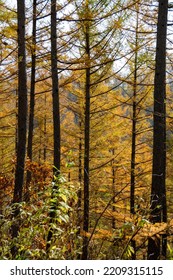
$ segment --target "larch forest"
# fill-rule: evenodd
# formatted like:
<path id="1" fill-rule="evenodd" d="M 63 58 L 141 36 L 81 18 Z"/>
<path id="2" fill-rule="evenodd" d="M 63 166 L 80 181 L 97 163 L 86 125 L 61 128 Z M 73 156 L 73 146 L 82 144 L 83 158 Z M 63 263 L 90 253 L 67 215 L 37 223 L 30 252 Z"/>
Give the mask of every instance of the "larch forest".
<path id="1" fill-rule="evenodd" d="M 7 260 L 110 260 L 173 260 L 173 2 L 166 0 L 37 0 L 24 0 L 8 1 L 0 0 L 0 260 Z"/>

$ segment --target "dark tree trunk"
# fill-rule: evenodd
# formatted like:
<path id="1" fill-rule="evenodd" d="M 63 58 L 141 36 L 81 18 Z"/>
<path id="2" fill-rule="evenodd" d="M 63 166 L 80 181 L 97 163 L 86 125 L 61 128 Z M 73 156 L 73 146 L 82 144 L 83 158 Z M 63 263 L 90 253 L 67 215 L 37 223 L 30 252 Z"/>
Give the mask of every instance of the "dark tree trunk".
<path id="1" fill-rule="evenodd" d="M 130 210 L 131 214 L 135 214 L 135 178 L 136 158 L 136 138 L 137 132 L 136 134 L 137 116 L 137 100 L 136 102 L 137 94 L 137 79 L 138 59 L 138 35 L 139 13 L 139 9 L 138 5 L 139 5 L 137 2 L 136 10 L 137 16 L 136 20 L 135 37 L 135 45 L 134 64 L 134 70 L 133 89 L 133 101 L 132 108 L 133 112 L 132 119 L 132 138 L 131 157 L 131 176 L 130 195 Z M 133 248 L 134 252 L 133 254 L 132 252 L 132 259 L 136 259 L 136 245 L 134 240 L 132 240 L 131 244 Z"/>
<path id="2" fill-rule="evenodd" d="M 150 219 L 152 223 L 167 222 L 166 197 L 165 177 L 166 165 L 166 110 L 165 106 L 166 92 L 166 45 L 167 25 L 168 0 L 160 0 L 159 3 L 157 33 L 156 58 L 155 78 L 154 85 L 154 123 L 153 146 L 153 157 L 152 178 L 151 201 L 151 219 Z M 156 243 L 154 239 L 149 239 L 148 246 L 148 259 L 150 260 L 159 259 L 161 254 L 161 242 L 159 238 Z M 164 238 L 163 247 L 164 253 L 166 256 L 166 238 Z"/>
<path id="3" fill-rule="evenodd" d="M 45 111 L 44 118 L 44 145 L 43 158 L 44 162 L 46 162 L 47 152 L 47 116 Z M 47 105 L 47 97 L 45 92 L 44 103 L 46 109 L 48 107 L 46 107 Z"/>
<path id="4" fill-rule="evenodd" d="M 54 162 L 55 172 L 60 171 L 60 122 L 59 101 L 59 90 L 58 79 L 57 58 L 57 38 L 56 17 L 56 0 L 52 0 L 51 3 L 51 61 L 52 81 L 52 88 L 53 108 L 53 122 L 54 142 Z"/>
<path id="5" fill-rule="evenodd" d="M 59 88 L 58 79 L 57 58 L 57 43 L 56 12 L 56 0 L 51 0 L 51 61 L 52 83 L 52 91 L 53 113 L 53 126 L 54 148 L 54 166 L 53 170 L 54 176 L 59 176 L 60 172 L 60 122 L 59 101 Z M 46 245 L 47 254 L 49 254 L 50 245 L 53 235 L 53 231 L 52 224 L 54 220 L 55 216 L 56 204 L 52 203 L 51 210 L 49 214 L 50 218 L 50 225 L 47 240 L 47 247 Z M 55 184 L 52 191 L 52 198 L 54 198 L 54 192 L 55 194 L 58 187 L 57 184 Z"/>
<path id="6" fill-rule="evenodd" d="M 35 82 L 36 62 L 36 16 L 37 0 L 33 0 L 33 16 L 32 43 L 32 48 L 31 65 L 32 63 L 31 70 L 31 82 L 30 97 L 30 101 L 29 124 L 28 139 L 27 156 L 32 163 L 32 158 L 33 138 L 33 133 L 34 121 L 34 117 L 35 97 Z M 29 202 L 30 198 L 29 188 L 31 180 L 31 171 L 28 170 L 27 173 L 26 183 L 26 187 L 25 200 Z"/>
<path id="7" fill-rule="evenodd" d="M 18 141 L 18 89 L 16 89 L 16 111 L 15 118 L 16 122 L 15 129 L 15 155 L 17 159 L 17 147 L 18 143 L 17 145 Z"/>
<path id="8" fill-rule="evenodd" d="M 90 171 L 89 167 L 90 153 L 90 43 L 89 24 L 90 23 L 86 22 L 85 40 L 86 54 L 86 63 L 85 84 L 85 118 L 84 139 L 84 214 L 83 229 L 85 233 L 87 233 L 89 229 L 89 181 Z M 88 237 L 85 235 L 83 239 L 83 246 L 82 259 L 88 259 Z M 88 12 L 88 7 L 86 7 L 86 8 Z"/>
<path id="9" fill-rule="evenodd" d="M 115 202 L 115 195 L 116 191 L 115 186 L 115 160 L 114 158 L 115 154 L 115 150 L 113 147 L 112 152 L 112 154 L 113 158 L 111 163 L 112 167 L 112 188 L 113 202 L 112 211 L 114 212 L 116 211 Z M 114 216 L 113 215 L 112 222 L 112 229 L 115 229 L 116 227 L 116 220 Z"/>
<path id="10" fill-rule="evenodd" d="M 18 127 L 17 132 L 18 130 L 17 145 L 17 158 L 15 174 L 15 182 L 13 199 L 13 203 L 15 203 L 13 215 L 14 215 L 15 221 L 12 227 L 12 238 L 18 237 L 19 227 L 19 222 L 17 222 L 17 216 L 19 215 L 20 211 L 18 206 L 16 206 L 16 203 L 20 203 L 22 200 L 23 189 L 24 177 L 25 157 L 26 149 L 26 143 L 27 121 L 27 88 L 26 69 L 26 65 L 25 42 L 25 0 L 17 0 L 17 8 L 18 30 Z M 13 258 L 17 255 L 17 249 L 14 245 L 11 250 Z"/>

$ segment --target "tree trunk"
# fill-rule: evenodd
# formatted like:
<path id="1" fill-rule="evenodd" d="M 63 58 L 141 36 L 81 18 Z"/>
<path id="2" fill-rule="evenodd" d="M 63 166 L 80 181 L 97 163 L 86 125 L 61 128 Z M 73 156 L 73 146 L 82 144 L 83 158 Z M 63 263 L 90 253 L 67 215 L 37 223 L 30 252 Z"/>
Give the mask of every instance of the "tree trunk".
<path id="1" fill-rule="evenodd" d="M 136 103 L 137 91 L 137 79 L 138 59 L 138 34 L 139 14 L 139 6 L 138 8 L 139 3 L 137 3 L 136 6 L 136 10 L 137 16 L 136 20 L 135 37 L 135 45 L 134 64 L 134 70 L 133 89 L 133 101 L 132 108 L 133 112 L 132 121 L 132 139 L 131 158 L 131 176 L 130 195 L 130 212 L 131 214 L 135 214 L 135 178 L 136 158 L 136 138 L 137 132 L 136 134 L 137 116 L 137 110 L 136 106 L 137 102 Z M 134 252 L 133 254 L 132 252 L 132 258 L 133 260 L 136 259 L 136 245 L 134 240 L 132 240 L 131 244 L 133 248 Z"/>
<path id="2" fill-rule="evenodd" d="M 25 0 L 17 0 L 17 8 L 18 30 L 18 127 L 17 132 L 18 130 L 17 145 L 17 158 L 15 174 L 15 182 L 13 199 L 14 207 L 14 211 L 13 213 L 15 220 L 14 224 L 12 226 L 12 238 L 18 237 L 19 227 L 19 222 L 17 222 L 17 217 L 20 212 L 19 208 L 16 204 L 22 201 L 23 186 L 24 178 L 25 157 L 26 149 L 26 143 L 27 121 L 27 87 L 26 68 L 26 64 L 25 41 Z M 17 249 L 14 245 L 11 250 L 13 258 L 17 255 Z"/>
<path id="3" fill-rule="evenodd" d="M 113 214 L 116 210 L 115 203 L 115 195 L 116 191 L 115 184 L 115 159 L 113 158 L 111 163 L 112 169 L 112 190 L 113 200 L 113 204 L 112 208 Z M 116 220 L 114 216 L 112 218 L 112 229 L 115 230 L 116 228 Z M 115 154 L 115 150 L 113 147 L 112 151 L 112 155 L 114 158 Z"/>
<path id="4" fill-rule="evenodd" d="M 156 58 L 155 76 L 154 87 L 154 129 L 153 134 L 153 155 L 152 178 L 151 201 L 151 217 L 150 221 L 153 223 L 166 222 L 167 218 L 166 201 L 165 172 L 166 170 L 166 110 L 165 106 L 166 92 L 166 47 L 167 25 L 168 0 L 160 0 L 159 3 L 157 33 Z M 161 254 L 161 242 L 159 238 L 156 243 L 156 241 L 152 239 L 149 239 L 148 246 L 148 259 L 150 260 L 159 259 Z M 164 251 L 166 246 L 166 237 L 164 240 Z"/>
<path id="5" fill-rule="evenodd" d="M 30 101 L 29 124 L 28 139 L 27 156 L 32 163 L 32 157 L 33 137 L 33 133 L 34 121 L 34 117 L 35 97 L 35 85 L 36 59 L 36 16 L 37 0 L 33 0 L 33 20 L 32 39 L 32 53 L 31 62 L 32 66 L 31 67 L 31 82 L 30 97 Z M 29 185 L 30 187 L 31 177 L 31 171 L 27 170 L 26 187 L 25 200 L 28 201 L 30 200 Z"/>
<path id="6" fill-rule="evenodd" d="M 89 25 L 88 21 L 86 21 L 85 32 L 85 38 L 86 58 L 86 62 L 85 83 L 85 118 L 84 139 L 84 218 L 83 227 L 84 233 L 87 233 L 89 229 L 89 180 L 90 172 L 89 168 L 90 152 L 90 44 Z M 88 238 L 86 234 L 83 239 L 83 246 L 82 259 L 88 259 Z M 87 16 L 88 7 L 88 3 L 86 6 L 87 12 L 86 10 L 86 14 Z"/>
<path id="7" fill-rule="evenodd" d="M 52 0 L 51 3 L 51 62 L 52 82 L 52 88 L 53 108 L 53 122 L 54 142 L 54 162 L 55 172 L 60 171 L 60 122 L 59 101 L 59 90 L 58 79 L 57 58 L 57 38 L 56 17 L 56 0 Z"/>
<path id="8" fill-rule="evenodd" d="M 54 148 L 54 166 L 53 170 L 54 176 L 59 176 L 60 172 L 60 122 L 59 101 L 59 90 L 58 79 L 57 58 L 57 38 L 56 17 L 56 0 L 52 0 L 51 3 L 51 61 L 52 83 L 52 91 L 53 113 L 53 126 Z M 56 205 L 54 202 L 51 206 L 51 210 L 49 214 L 50 218 L 50 225 L 48 233 L 46 249 L 48 255 L 49 253 L 50 245 L 53 235 L 53 231 L 52 224 L 54 220 L 55 216 Z M 54 193 L 56 193 L 57 185 L 55 183 L 52 192 L 52 198 L 54 197 Z"/>
<path id="9" fill-rule="evenodd" d="M 44 145 L 43 158 L 44 162 L 46 162 L 47 152 L 47 116 L 46 111 L 45 109 L 44 118 L 44 126 L 43 130 L 44 132 Z M 44 101 L 44 105 L 46 109 L 47 103 L 47 97 L 45 92 Z"/>

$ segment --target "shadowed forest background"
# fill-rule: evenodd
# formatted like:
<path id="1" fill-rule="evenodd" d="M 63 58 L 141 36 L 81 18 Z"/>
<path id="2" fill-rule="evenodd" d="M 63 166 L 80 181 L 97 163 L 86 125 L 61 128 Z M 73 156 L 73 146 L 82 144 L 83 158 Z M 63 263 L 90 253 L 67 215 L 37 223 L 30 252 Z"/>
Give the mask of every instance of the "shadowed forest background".
<path id="1" fill-rule="evenodd" d="M 150 0 L 116 0 L 112 1 L 82 0 L 20 0 L 11 2 L 0 0 L 0 227 L 0 259 L 66 259 L 70 260 L 85 259 L 173 259 L 173 97 L 173 3 L 165 0 L 154 1 Z"/>

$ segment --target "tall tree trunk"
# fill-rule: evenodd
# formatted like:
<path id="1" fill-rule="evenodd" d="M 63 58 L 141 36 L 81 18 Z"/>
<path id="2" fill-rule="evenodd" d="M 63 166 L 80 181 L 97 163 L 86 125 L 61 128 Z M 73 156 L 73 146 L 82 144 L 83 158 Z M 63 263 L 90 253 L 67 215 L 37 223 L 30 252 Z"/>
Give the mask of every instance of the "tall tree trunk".
<path id="1" fill-rule="evenodd" d="M 46 162 L 47 152 L 47 118 L 46 109 L 45 110 L 44 117 L 44 126 L 43 130 L 44 132 L 44 145 L 43 158 L 44 162 Z M 47 97 L 45 92 L 44 103 L 44 105 L 45 107 L 46 108 L 47 104 Z"/>
<path id="2" fill-rule="evenodd" d="M 15 155 L 17 159 L 17 147 L 18 143 L 17 145 L 18 141 L 18 90 L 16 87 L 16 100 L 15 104 L 16 102 L 15 106 L 16 104 L 15 110 L 16 108 L 15 121 L 16 121 L 15 128 Z"/>
<path id="3" fill-rule="evenodd" d="M 167 218 L 166 201 L 165 172 L 166 170 L 166 110 L 165 106 L 166 92 L 166 47 L 167 25 L 168 0 L 160 0 L 159 3 L 157 33 L 156 58 L 155 76 L 154 87 L 154 123 L 153 146 L 153 155 L 152 178 L 151 201 L 151 222 L 153 223 L 166 222 Z M 159 259 L 161 252 L 161 242 L 159 238 L 156 243 L 156 241 L 152 239 L 149 239 L 148 246 L 148 260 Z M 164 252 L 166 247 L 166 238 L 164 238 L 163 246 Z"/>
<path id="4" fill-rule="evenodd" d="M 84 214 L 83 229 L 85 233 L 87 233 L 89 229 L 89 181 L 90 171 L 89 167 L 90 155 L 90 33 L 89 23 L 90 22 L 86 21 L 85 30 L 85 40 L 86 62 L 85 83 L 85 118 L 84 139 Z M 86 234 L 85 235 L 83 239 L 83 246 L 82 259 L 88 259 L 88 238 Z M 86 16 L 88 19 L 88 1 L 86 1 Z"/>
<path id="5" fill-rule="evenodd" d="M 25 157 L 26 149 L 26 143 L 27 121 L 27 87 L 26 68 L 26 64 L 25 41 L 25 0 L 18 0 L 17 3 L 18 36 L 18 127 L 17 150 L 17 158 L 15 174 L 15 182 L 13 199 L 13 203 L 15 204 L 13 213 L 15 220 L 14 224 L 12 226 L 12 239 L 18 236 L 19 228 L 20 226 L 18 221 L 17 223 L 17 217 L 20 213 L 20 209 L 16 204 L 22 201 L 23 186 L 24 178 Z M 17 255 L 17 249 L 14 245 L 11 250 L 13 258 Z"/>
<path id="6" fill-rule="evenodd" d="M 30 105 L 29 120 L 29 125 L 28 138 L 27 157 L 28 157 L 30 161 L 32 161 L 32 157 L 33 139 L 33 133 L 34 121 L 34 117 L 35 97 L 35 82 L 36 62 L 36 16 L 37 0 L 33 0 L 33 18 L 32 37 L 32 46 L 31 67 L 31 81 L 30 98 L 30 102 L 29 107 Z M 29 185 L 30 187 L 31 177 L 31 171 L 27 170 L 26 185 L 26 187 L 25 200 L 28 201 L 30 200 Z"/>
<path id="7" fill-rule="evenodd" d="M 137 2 L 136 6 L 136 10 L 137 16 L 136 20 L 135 37 L 135 45 L 134 64 L 134 70 L 133 89 L 133 102 L 132 107 L 133 111 L 132 122 L 132 138 L 131 157 L 131 176 L 130 195 L 130 210 L 131 214 L 135 214 L 135 178 L 136 158 L 136 137 L 137 113 L 136 107 L 137 103 L 136 99 L 137 95 L 137 82 L 138 54 L 138 34 L 139 14 L 139 9 L 138 5 L 139 5 Z M 132 259 L 136 259 L 136 245 L 134 240 L 132 240 L 131 244 L 133 248 L 134 252 L 133 254 L 132 252 Z"/>
<path id="8" fill-rule="evenodd" d="M 112 154 L 113 158 L 111 163 L 112 167 L 112 190 L 113 200 L 113 204 L 112 208 L 113 214 L 116 210 L 115 203 L 115 195 L 116 191 L 115 186 L 115 160 L 114 158 L 115 154 L 115 150 L 113 147 L 112 152 Z M 115 231 L 116 227 L 116 220 L 114 216 L 112 218 L 112 229 L 114 229 Z"/>
<path id="9" fill-rule="evenodd" d="M 60 121 L 59 100 L 59 88 L 58 79 L 57 58 L 57 38 L 56 17 L 56 0 L 51 0 L 51 61 L 52 83 L 52 91 L 53 113 L 53 126 L 54 148 L 54 169 L 53 167 L 54 176 L 58 176 L 60 173 Z M 56 204 L 52 204 L 50 214 L 49 213 L 50 219 L 50 225 L 47 240 L 47 244 L 46 248 L 48 255 L 49 253 L 50 245 L 53 235 L 53 231 L 52 224 L 54 220 L 55 216 Z M 57 189 L 57 184 L 54 184 L 52 192 L 52 196 L 54 196 L 54 192 L 55 194 Z"/>
<path id="10" fill-rule="evenodd" d="M 57 58 L 57 37 L 56 16 L 56 0 L 52 0 L 51 3 L 51 62 L 52 82 L 52 88 L 53 108 L 53 123 L 54 143 L 54 162 L 55 172 L 60 171 L 60 120 L 59 99 L 59 88 L 58 79 Z"/>

